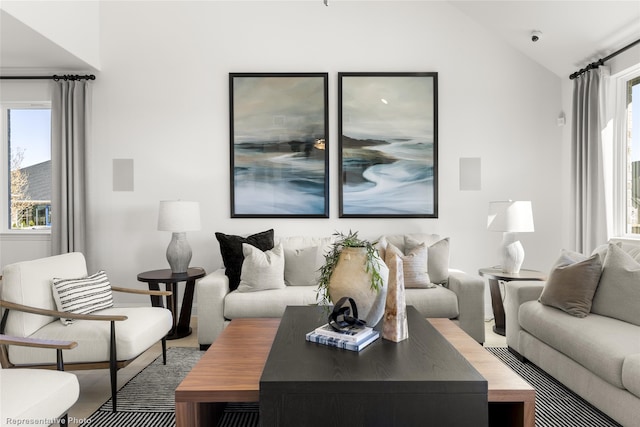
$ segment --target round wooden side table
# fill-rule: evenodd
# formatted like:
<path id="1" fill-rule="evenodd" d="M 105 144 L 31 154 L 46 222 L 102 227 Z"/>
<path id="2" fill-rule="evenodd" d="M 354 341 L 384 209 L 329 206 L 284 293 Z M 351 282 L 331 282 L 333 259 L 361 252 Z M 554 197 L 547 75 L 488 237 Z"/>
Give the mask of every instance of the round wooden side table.
<path id="1" fill-rule="evenodd" d="M 159 283 L 165 284 L 165 290 L 172 292 L 172 295 L 166 297 L 166 301 L 167 307 L 171 310 L 173 318 L 173 326 L 166 338 L 170 340 L 175 339 L 182 338 L 191 334 L 192 330 L 189 325 L 191 315 L 195 284 L 196 280 L 205 276 L 205 270 L 199 267 L 192 267 L 185 273 L 173 274 L 170 269 L 154 270 L 141 273 L 137 276 L 138 281 L 147 282 L 150 290 L 160 290 Z M 180 311 L 178 305 L 178 283 L 185 282 L 185 289 L 182 303 L 182 307 Z M 162 307 L 161 297 L 157 296 L 151 296 L 152 307 Z"/>
<path id="2" fill-rule="evenodd" d="M 503 272 L 501 268 L 480 268 L 479 275 L 487 278 L 489 283 L 495 325 L 492 330 L 497 334 L 504 336 L 506 331 L 504 307 L 499 284 L 500 281 L 507 283 L 511 281 L 542 281 L 546 280 L 546 274 L 536 270 L 521 269 L 518 273 L 509 273 Z"/>

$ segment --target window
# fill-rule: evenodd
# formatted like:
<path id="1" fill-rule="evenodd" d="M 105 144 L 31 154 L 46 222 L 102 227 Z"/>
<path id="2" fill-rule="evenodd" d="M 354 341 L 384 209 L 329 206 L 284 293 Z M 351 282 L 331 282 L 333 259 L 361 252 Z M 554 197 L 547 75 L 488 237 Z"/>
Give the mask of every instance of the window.
<path id="1" fill-rule="evenodd" d="M 49 230 L 51 225 L 51 111 L 49 105 L 25 105 L 5 105 L 2 109 L 2 131 L 5 144 L 7 164 L 7 170 L 6 224 L 8 230 Z"/>
<path id="2" fill-rule="evenodd" d="M 626 176 L 626 233 L 640 235 L 640 217 L 639 213 L 640 209 L 640 76 L 627 81 L 627 129 Z"/>

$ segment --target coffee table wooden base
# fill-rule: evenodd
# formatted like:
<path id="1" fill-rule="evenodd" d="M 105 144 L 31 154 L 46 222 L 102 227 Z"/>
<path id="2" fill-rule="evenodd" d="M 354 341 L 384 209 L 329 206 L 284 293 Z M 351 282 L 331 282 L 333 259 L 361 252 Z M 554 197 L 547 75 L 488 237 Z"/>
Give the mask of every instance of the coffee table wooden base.
<path id="1" fill-rule="evenodd" d="M 216 425 L 227 402 L 257 402 L 259 398 L 259 381 L 279 324 L 279 319 L 238 319 L 232 321 L 177 388 L 175 392 L 177 427 L 210 426 Z M 486 350 L 449 319 L 429 319 L 433 326 L 487 379 L 490 426 L 535 427 L 535 391 L 528 383 Z"/>
<path id="2" fill-rule="evenodd" d="M 216 424 L 227 402 L 257 402 L 259 398 L 259 381 L 279 324 L 280 319 L 238 319 L 232 321 L 211 346 L 178 387 L 175 392 L 176 412 L 176 425 L 181 427 L 204 426 L 212 426 Z"/>

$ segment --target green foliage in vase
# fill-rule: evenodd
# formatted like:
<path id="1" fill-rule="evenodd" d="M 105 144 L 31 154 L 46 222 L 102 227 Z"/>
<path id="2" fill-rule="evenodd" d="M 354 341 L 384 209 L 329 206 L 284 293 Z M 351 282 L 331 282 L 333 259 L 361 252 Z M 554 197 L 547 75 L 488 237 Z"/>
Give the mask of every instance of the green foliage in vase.
<path id="1" fill-rule="evenodd" d="M 317 300 L 320 305 L 328 306 L 332 304 L 329 294 L 329 285 L 331 276 L 339 261 L 340 255 L 344 248 L 366 248 L 366 253 L 365 272 L 371 274 L 371 289 L 377 292 L 383 287 L 383 279 L 380 273 L 380 261 L 376 247 L 377 241 L 372 242 L 358 238 L 358 233 L 350 230 L 348 234 L 336 231 L 333 235 L 337 238 L 326 255 L 325 253 L 325 264 L 319 269 L 320 273 L 317 292 Z"/>

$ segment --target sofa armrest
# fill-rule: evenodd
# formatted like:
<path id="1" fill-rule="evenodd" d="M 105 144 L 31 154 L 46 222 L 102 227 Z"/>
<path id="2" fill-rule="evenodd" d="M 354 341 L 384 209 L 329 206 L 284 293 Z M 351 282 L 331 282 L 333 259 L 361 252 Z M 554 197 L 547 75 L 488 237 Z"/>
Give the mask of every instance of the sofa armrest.
<path id="1" fill-rule="evenodd" d="M 224 300 L 229 291 L 229 282 L 224 269 L 218 269 L 208 274 L 196 282 L 196 287 L 198 314 L 198 327 L 197 329 L 198 341 L 201 346 L 207 346 L 213 343 L 219 334 L 223 331 L 225 323 L 224 312 Z"/>
<path id="2" fill-rule="evenodd" d="M 481 278 L 472 276 L 460 270 L 449 270 L 449 275 L 448 288 L 456 294 L 458 299 L 459 321 L 460 327 L 468 334 L 481 344 L 485 342 L 484 307 L 485 285 Z"/>
<path id="3" fill-rule="evenodd" d="M 519 344 L 519 335 L 521 330 L 518 319 L 518 313 L 520 305 L 528 301 L 537 300 L 540 296 L 544 287 L 545 282 L 537 281 L 510 281 L 505 286 L 505 297 L 504 302 L 505 318 L 506 340 L 508 346 L 520 353 Z"/>

